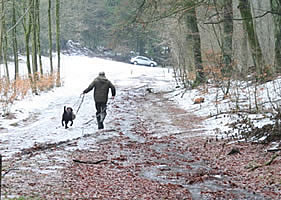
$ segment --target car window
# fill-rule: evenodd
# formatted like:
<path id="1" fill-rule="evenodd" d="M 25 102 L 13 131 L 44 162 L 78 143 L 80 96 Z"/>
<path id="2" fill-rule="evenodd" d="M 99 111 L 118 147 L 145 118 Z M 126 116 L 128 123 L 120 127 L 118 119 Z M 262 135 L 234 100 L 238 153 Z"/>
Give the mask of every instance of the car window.
<path id="1" fill-rule="evenodd" d="M 144 60 L 148 60 L 148 58 L 144 57 L 140 57 L 140 59 Z"/>
<path id="2" fill-rule="evenodd" d="M 137 56 L 137 57 L 134 58 L 138 60 L 150 61 L 152 60 L 146 57 L 141 56 Z"/>

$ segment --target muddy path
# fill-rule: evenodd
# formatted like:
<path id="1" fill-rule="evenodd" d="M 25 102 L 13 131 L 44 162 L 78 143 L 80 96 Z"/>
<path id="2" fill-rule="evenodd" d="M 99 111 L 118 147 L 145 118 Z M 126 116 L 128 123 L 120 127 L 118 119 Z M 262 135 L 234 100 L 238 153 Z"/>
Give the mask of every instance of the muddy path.
<path id="1" fill-rule="evenodd" d="M 45 142 L 20 150 L 9 158 L 3 163 L 4 169 L 4 177 L 2 181 L 2 195 L 3 199 L 23 196 L 27 199 L 192 199 L 196 200 L 209 199 L 266 199 L 268 198 L 254 191 L 249 191 L 232 183 L 230 175 L 217 169 L 210 168 L 207 163 L 190 150 L 190 138 L 198 135 L 198 128 L 201 128 L 201 118 L 179 108 L 165 96 L 165 92 L 149 92 L 145 82 L 142 86 L 133 88 L 121 88 L 119 94 L 120 98 L 108 105 L 108 116 L 105 122 L 105 130 L 97 130 L 95 121 L 86 120 L 84 126 L 80 127 L 81 134 L 75 138 L 64 140 L 58 143 Z"/>

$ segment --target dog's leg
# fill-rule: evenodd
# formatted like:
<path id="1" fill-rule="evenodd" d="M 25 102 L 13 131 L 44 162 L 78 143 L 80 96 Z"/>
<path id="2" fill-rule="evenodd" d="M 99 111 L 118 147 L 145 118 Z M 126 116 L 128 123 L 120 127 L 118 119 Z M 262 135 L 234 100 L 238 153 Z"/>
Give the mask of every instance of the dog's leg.
<path id="1" fill-rule="evenodd" d="M 68 121 L 65 121 L 65 129 L 69 128 L 68 127 L 67 124 L 68 126 Z"/>

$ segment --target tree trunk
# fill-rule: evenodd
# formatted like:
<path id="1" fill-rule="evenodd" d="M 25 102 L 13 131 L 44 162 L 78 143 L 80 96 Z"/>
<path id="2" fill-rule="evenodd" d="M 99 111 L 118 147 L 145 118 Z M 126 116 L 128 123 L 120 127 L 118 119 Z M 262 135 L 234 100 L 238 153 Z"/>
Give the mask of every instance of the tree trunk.
<path id="1" fill-rule="evenodd" d="M 139 33 L 137 39 L 137 50 L 139 53 L 139 54 L 143 56 L 145 54 L 144 47 L 145 46 L 143 37 L 142 33 Z"/>
<path id="2" fill-rule="evenodd" d="M 33 79 L 31 67 L 30 56 L 29 42 L 30 40 L 30 32 L 26 33 L 25 34 L 25 40 L 26 56 L 27 60 L 26 63 L 28 72 L 28 76 L 30 80 L 30 83 L 32 87 L 32 91 L 34 91 L 33 86 Z"/>
<path id="3" fill-rule="evenodd" d="M 3 29 L 3 18 L 1 17 L 0 20 L 0 77 L 1 75 L 1 66 L 3 57 L 2 52 L 3 54 L 3 32 L 4 34 Z M 2 9 L 3 3 L 3 1 L 1 1 L 1 12 L 0 16 L 1 16 L 4 14 L 3 11 L 3 7 Z"/>
<path id="4" fill-rule="evenodd" d="M 24 17 L 23 27 L 24 29 L 25 44 L 26 56 L 26 60 L 27 58 L 26 64 L 28 72 L 28 76 L 30 80 L 30 83 L 32 88 L 32 92 L 35 92 L 33 83 L 33 79 L 31 67 L 30 56 L 30 48 L 29 50 L 30 37 L 32 25 L 32 17 L 30 13 L 29 12 L 28 16 Z M 28 3 L 29 6 L 32 1 L 32 0 L 29 0 Z M 25 9 L 29 9 L 27 8 L 25 8 L 24 11 L 25 13 Z"/>
<path id="5" fill-rule="evenodd" d="M 193 53 L 195 64 L 196 75 L 195 86 L 205 81 L 205 76 L 203 70 L 202 60 L 201 51 L 201 40 L 198 27 L 197 20 L 196 12 L 195 7 L 192 7 L 187 14 L 187 19 L 186 17 L 187 25 L 188 27 L 191 32 L 187 37 L 191 37 L 193 42 L 192 43 L 193 49 Z"/>
<path id="6" fill-rule="evenodd" d="M 243 24 L 248 36 L 248 40 L 250 47 L 254 63 L 257 73 L 257 79 L 264 78 L 262 77 L 265 72 L 264 70 L 265 64 L 264 58 L 262 52 L 258 38 L 257 34 L 255 30 L 254 24 L 252 16 L 250 3 L 249 0 L 239 0 L 239 5 L 238 7 L 240 11 L 241 15 L 243 19 Z"/>
<path id="7" fill-rule="evenodd" d="M 60 0 L 56 0 L 56 39 L 57 55 L 58 58 L 57 59 L 58 64 L 57 69 L 56 85 L 57 87 L 61 86 L 60 77 L 60 15 L 59 17 L 60 13 Z"/>
<path id="8" fill-rule="evenodd" d="M 224 13 L 224 28 L 223 47 L 223 62 L 225 66 L 225 74 L 228 78 L 231 75 L 232 71 L 232 47 L 233 29 L 233 17 L 232 0 L 225 0 Z"/>
<path id="9" fill-rule="evenodd" d="M 225 91 L 224 92 L 226 96 L 229 92 L 231 80 L 230 80 L 232 73 L 233 69 L 232 64 L 233 61 L 232 56 L 232 49 L 233 29 L 233 15 L 232 0 L 225 0 L 224 11 L 224 22 L 223 26 L 224 26 L 223 44 L 222 48 L 223 60 L 224 67 L 222 72 L 223 72 L 224 77 L 226 77 L 228 78 L 227 82 L 227 86 Z"/>
<path id="10" fill-rule="evenodd" d="M 49 43 L 49 53 L 50 65 L 50 69 L 52 75 L 53 73 L 53 67 L 52 52 L 52 30 L 51 15 L 51 9 L 52 5 L 51 0 L 49 0 L 48 3 L 48 27 Z"/>
<path id="11" fill-rule="evenodd" d="M 35 8 L 35 0 L 31 0 L 32 6 L 30 12 L 31 16 L 32 30 L 32 61 L 33 79 L 33 91 L 35 94 L 39 94 L 37 92 L 37 82 L 39 78 L 38 77 L 38 71 L 37 54 L 37 41 L 36 36 L 37 36 L 36 32 L 37 28 L 37 24 Z"/>
<path id="12" fill-rule="evenodd" d="M 280 73 L 281 71 L 281 29 L 280 31 L 281 23 L 281 16 L 274 14 L 273 17 L 275 25 L 275 68 L 276 72 Z M 276 13 L 281 13 L 281 0 L 271 0 L 271 2 L 272 10 Z"/>
<path id="13" fill-rule="evenodd" d="M 3 39 L 2 43 L 3 55 L 3 62 L 5 66 L 6 72 L 6 77 L 8 82 L 10 82 L 9 69 L 8 67 L 7 56 L 8 43 L 7 39 L 6 26 L 5 11 L 5 7 L 4 0 L 2 0 L 1 10 L 2 12 L 1 11 L 2 17 L 2 29 L 3 37 L 2 35 Z"/>
<path id="14" fill-rule="evenodd" d="M 41 50 L 40 33 L 40 0 L 36 0 L 35 5 L 36 11 L 37 25 L 36 34 L 37 32 L 36 36 L 37 40 L 38 52 L 39 66 L 41 78 L 43 75 L 43 67 L 42 63 Z"/>
<path id="15" fill-rule="evenodd" d="M 38 67 L 37 60 L 37 36 L 36 32 L 37 28 L 37 24 L 35 8 L 35 0 L 32 0 L 31 14 L 32 16 L 32 61 L 34 80 L 37 80 Z"/>
<path id="16" fill-rule="evenodd" d="M 17 38 L 17 34 L 16 27 L 14 27 L 12 31 L 13 43 L 13 51 L 14 57 L 15 71 L 15 75 L 14 77 L 16 81 L 19 75 L 19 70 L 18 53 L 18 49 Z M 16 13 L 15 4 L 15 0 L 13 0 L 12 5 L 12 20 L 14 26 L 16 23 Z"/>

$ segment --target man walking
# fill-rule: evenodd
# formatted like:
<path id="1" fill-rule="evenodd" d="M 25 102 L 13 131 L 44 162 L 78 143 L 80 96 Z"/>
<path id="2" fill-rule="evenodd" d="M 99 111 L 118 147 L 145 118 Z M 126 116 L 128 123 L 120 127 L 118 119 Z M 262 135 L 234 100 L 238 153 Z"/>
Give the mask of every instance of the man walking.
<path id="1" fill-rule="evenodd" d="M 96 109 L 96 117 L 98 125 L 98 129 L 103 129 L 104 127 L 103 122 L 106 116 L 106 106 L 108 99 L 109 88 L 111 89 L 112 99 L 114 99 L 116 92 L 115 86 L 105 77 L 105 73 L 104 72 L 100 72 L 98 76 L 94 80 L 83 92 L 84 95 L 93 89 L 94 89 L 94 98 Z"/>

